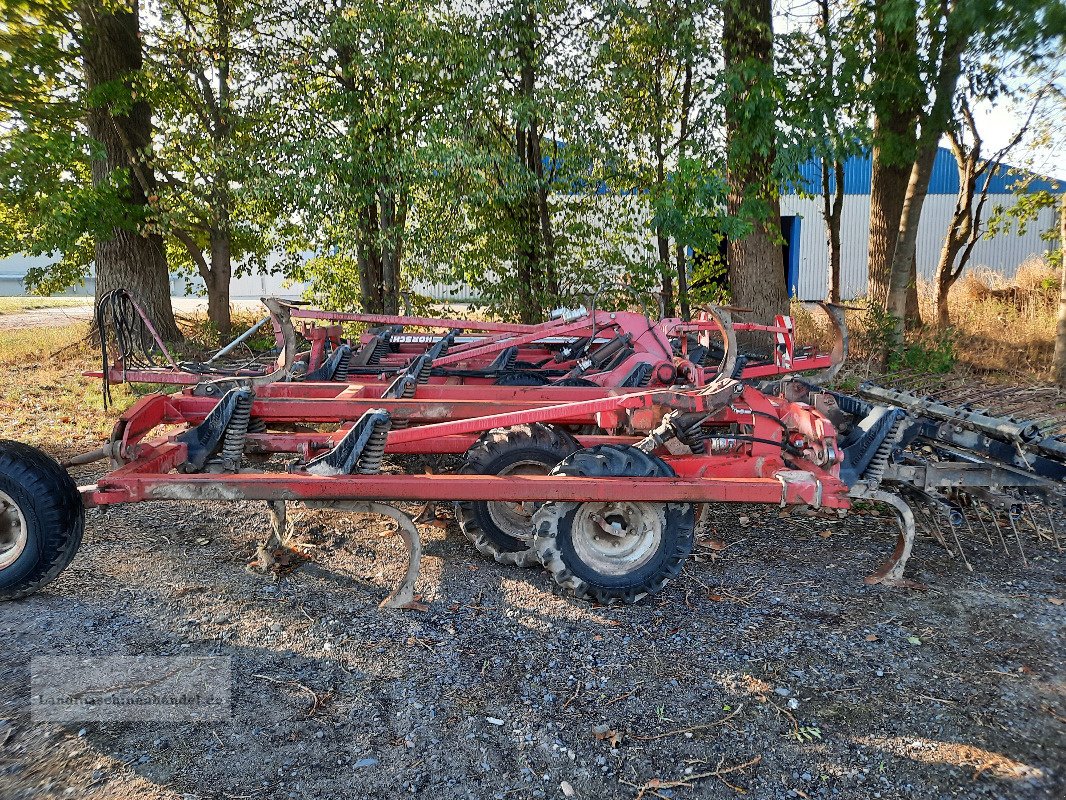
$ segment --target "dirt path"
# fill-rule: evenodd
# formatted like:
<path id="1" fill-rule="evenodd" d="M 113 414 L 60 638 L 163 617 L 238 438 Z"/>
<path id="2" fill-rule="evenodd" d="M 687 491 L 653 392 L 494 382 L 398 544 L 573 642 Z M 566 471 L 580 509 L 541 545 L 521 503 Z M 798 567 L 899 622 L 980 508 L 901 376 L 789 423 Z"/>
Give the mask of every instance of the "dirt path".
<path id="1" fill-rule="evenodd" d="M 12 313 L 0 314 L 0 330 L 15 330 L 29 328 L 52 327 L 62 327 L 76 323 L 91 320 L 93 313 L 93 306 L 91 301 L 85 305 L 69 306 L 29 310 Z"/>
<path id="2" fill-rule="evenodd" d="M 984 544 L 968 543 L 972 574 L 928 538 L 918 541 L 912 575 L 931 586 L 925 593 L 865 586 L 861 578 L 889 552 L 892 524 L 876 517 L 792 517 L 732 507 L 713 513 L 700 535 L 703 544 L 681 578 L 653 602 L 611 610 L 556 597 L 545 574 L 496 566 L 478 557 L 453 526 L 421 528 L 427 553 L 418 589 L 429 611 L 381 612 L 376 606 L 403 568 L 403 550 L 389 523 L 370 517 L 296 511 L 296 529 L 313 560 L 278 582 L 249 574 L 242 568 L 268 527 L 262 505 L 162 503 L 90 514 L 86 538 L 77 560 L 51 588 L 24 602 L 0 606 L 0 796 L 5 798 L 268 799 L 307 798 L 628 798 L 788 798 L 1057 798 L 1066 795 L 1066 761 L 1063 627 L 1066 574 L 1054 551 L 1031 552 L 1029 570 Z M 98 723 L 63 725 L 32 723 L 27 714 L 29 657 L 43 654 L 214 655 L 232 659 L 233 717 L 214 724 Z"/>

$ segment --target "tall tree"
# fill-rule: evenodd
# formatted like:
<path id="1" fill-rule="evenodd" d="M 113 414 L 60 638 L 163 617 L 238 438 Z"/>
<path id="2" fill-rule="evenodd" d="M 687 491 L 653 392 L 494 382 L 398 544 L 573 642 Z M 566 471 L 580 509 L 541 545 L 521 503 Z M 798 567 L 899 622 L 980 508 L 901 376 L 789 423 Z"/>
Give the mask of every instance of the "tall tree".
<path id="1" fill-rule="evenodd" d="M 603 73 L 603 112 L 613 128 L 622 133 L 618 161 L 629 169 L 619 169 L 619 181 L 646 192 L 653 210 L 652 225 L 661 295 L 666 316 L 674 316 L 675 282 L 677 302 L 683 317 L 689 316 L 687 248 L 696 242 L 682 240 L 666 224 L 678 209 L 673 182 L 681 163 L 690 159 L 706 160 L 709 146 L 707 108 L 711 71 L 716 66 L 709 50 L 712 7 L 706 0 L 654 0 L 646 5 L 623 2 L 608 4 L 609 14 L 598 49 L 597 69 Z"/>
<path id="2" fill-rule="evenodd" d="M 924 94 L 919 80 L 918 29 L 917 23 L 918 3 L 914 0 L 886 0 L 873 4 L 874 55 L 871 67 L 870 93 L 874 119 L 872 135 L 870 215 L 869 219 L 868 294 L 872 304 L 887 310 L 892 263 L 899 231 L 899 225 L 917 145 L 916 127 Z"/>
<path id="3" fill-rule="evenodd" d="M 258 166 L 271 163 L 277 135 L 270 128 L 278 115 L 254 111 L 256 88 L 264 74 L 273 74 L 278 67 L 254 58 L 253 48 L 256 8 L 239 0 L 161 0 L 160 15 L 145 37 L 152 77 L 152 93 L 158 126 L 156 156 L 160 181 L 157 206 L 162 229 L 171 239 L 171 266 L 187 268 L 201 277 L 206 288 L 209 320 L 224 337 L 230 330 L 230 283 L 237 269 L 264 268 L 270 246 L 278 243 L 277 231 L 286 229 L 277 208 L 268 209 L 256 194 Z"/>
<path id="4" fill-rule="evenodd" d="M 174 319 L 163 237 L 152 220 L 152 204 L 157 188 L 155 173 L 149 160 L 152 149 L 151 108 L 140 92 L 143 63 L 137 0 L 111 8 L 99 3 L 82 3 L 78 10 L 82 28 L 82 55 L 88 104 L 86 122 L 90 134 L 103 148 L 92 160 L 93 186 L 107 185 L 118 178 L 126 183 L 120 196 L 127 207 L 127 224 L 114 227 L 111 236 L 95 241 L 96 298 L 113 289 L 126 288 L 135 295 L 163 338 L 176 341 L 182 338 Z"/>
<path id="5" fill-rule="evenodd" d="M 817 33 L 807 38 L 812 53 L 805 63 L 810 85 L 806 98 L 814 125 L 808 136 L 813 140 L 813 154 L 820 162 L 821 215 L 826 235 L 828 266 L 826 298 L 832 302 L 841 301 L 841 226 L 845 195 L 845 162 L 849 157 L 860 154 L 869 141 L 869 131 L 866 119 L 869 110 L 863 93 L 865 66 L 864 38 L 866 33 L 862 15 L 854 14 L 848 3 L 832 3 L 828 0 L 818 0 Z"/>
<path id="6" fill-rule="evenodd" d="M 395 313 L 399 310 L 403 263 L 414 193 L 448 171 L 440 162 L 442 129 L 459 123 L 453 105 L 470 83 L 468 40 L 461 36 L 457 17 L 448 5 L 392 0 L 339 0 L 334 4 L 277 8 L 273 26 L 276 43 L 267 49 L 270 58 L 288 65 L 277 88 L 284 105 L 281 151 L 286 157 L 273 167 L 276 191 L 290 199 L 293 214 L 300 217 L 314 246 L 333 253 L 313 261 L 298 276 L 311 280 L 322 298 L 345 306 L 358 301 L 367 312 Z"/>
<path id="7" fill-rule="evenodd" d="M 90 265 L 95 263 L 97 295 L 122 286 L 137 295 L 158 332 L 167 339 L 180 340 L 170 300 L 170 286 L 163 242 L 152 205 L 157 183 L 151 164 L 152 130 L 151 109 L 145 95 L 138 6 L 135 0 L 75 4 L 58 0 L 3 5 L 3 58 L 0 62 L 0 82 L 13 91 L 4 93 L 4 124 L 0 139 L 5 165 L 0 171 L 0 204 L 14 211 L 5 217 L 18 221 L 0 232 L 0 245 L 5 253 L 20 251 L 52 256 L 53 269 L 37 270 L 29 276 L 32 289 L 57 292 L 83 279 Z"/>
<path id="8" fill-rule="evenodd" d="M 751 310 L 763 318 L 785 313 L 788 308 L 788 293 L 782 253 L 780 226 L 779 176 L 775 166 L 777 151 L 777 114 L 779 87 L 774 72 L 771 0 L 724 0 L 722 37 L 726 71 L 725 113 L 728 148 L 729 213 L 747 223 L 747 235 L 730 237 L 728 248 L 729 283 L 734 304 Z"/>

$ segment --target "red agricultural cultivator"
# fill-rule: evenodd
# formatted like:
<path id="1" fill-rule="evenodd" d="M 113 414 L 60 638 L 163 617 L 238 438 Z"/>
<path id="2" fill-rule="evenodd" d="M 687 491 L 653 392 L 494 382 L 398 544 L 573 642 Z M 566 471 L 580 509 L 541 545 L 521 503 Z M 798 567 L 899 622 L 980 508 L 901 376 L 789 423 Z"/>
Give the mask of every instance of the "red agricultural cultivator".
<path id="1" fill-rule="evenodd" d="M 972 398 L 931 390 L 922 376 L 898 376 L 893 385 L 867 385 L 854 396 L 826 389 L 847 354 L 842 309 L 825 305 L 837 341 L 829 354 L 795 346 L 791 319 L 779 316 L 773 325 L 736 324 L 725 309 L 708 310 L 691 322 L 623 312 L 564 310 L 542 326 L 320 311 L 265 298 L 278 347 L 265 357 L 236 357 L 251 331 L 204 363 L 180 362 L 160 343 L 133 299 L 120 292 L 105 299 L 97 314 L 103 340 L 115 339 L 115 362 L 104 352 L 100 378 L 182 386 L 175 394 L 147 394 L 121 415 L 107 444 L 71 463 L 110 458 L 112 469 L 93 485 L 78 488 L 60 465 L 28 445 L 0 441 L 0 598 L 25 597 L 52 579 L 70 562 L 80 542 L 85 508 L 155 500 L 264 500 L 273 516 L 274 537 L 259 550 L 266 554 L 286 537 L 286 502 L 389 515 L 411 551 L 405 579 L 385 602 L 399 606 L 411 601 L 421 552 L 416 522 L 389 501 L 454 502 L 461 528 L 479 550 L 505 564 L 544 566 L 564 592 L 605 603 L 630 602 L 657 591 L 679 573 L 693 546 L 697 510 L 704 504 L 733 502 L 846 509 L 857 499 L 886 503 L 898 512 L 900 531 L 894 553 L 867 581 L 900 584 L 917 528 L 913 504 L 926 510 L 919 518 L 950 548 L 945 526 L 963 559 L 962 532 L 1026 552 L 1026 541 L 1059 543 L 1061 505 L 1066 495 L 1066 417 L 1061 398 L 1039 397 L 1039 417 L 1020 421 L 1020 405 L 997 417 Z M 403 474 L 404 455 L 466 454 L 454 474 Z M 740 354 L 736 333 L 771 338 L 771 355 Z M 374 326 L 360 336 L 344 337 L 344 323 Z"/>

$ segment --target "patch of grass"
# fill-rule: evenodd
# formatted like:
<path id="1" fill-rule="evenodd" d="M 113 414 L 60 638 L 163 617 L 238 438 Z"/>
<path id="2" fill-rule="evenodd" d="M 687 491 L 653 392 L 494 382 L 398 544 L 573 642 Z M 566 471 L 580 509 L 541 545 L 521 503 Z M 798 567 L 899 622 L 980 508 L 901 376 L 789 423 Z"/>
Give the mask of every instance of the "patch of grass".
<path id="1" fill-rule="evenodd" d="M 41 309 L 86 306 L 91 306 L 93 302 L 93 297 L 43 297 L 28 296 L 24 297 L 0 297 L 0 314 L 10 314 Z"/>
<path id="2" fill-rule="evenodd" d="M 17 440 L 39 447 L 60 458 L 94 449 L 107 440 L 116 417 L 137 398 L 128 388 L 119 386 L 112 387 L 113 406 L 104 412 L 100 379 L 83 377 L 82 372 L 99 368 L 98 351 L 87 340 L 88 322 L 58 327 L 0 331 L 0 438 Z"/>

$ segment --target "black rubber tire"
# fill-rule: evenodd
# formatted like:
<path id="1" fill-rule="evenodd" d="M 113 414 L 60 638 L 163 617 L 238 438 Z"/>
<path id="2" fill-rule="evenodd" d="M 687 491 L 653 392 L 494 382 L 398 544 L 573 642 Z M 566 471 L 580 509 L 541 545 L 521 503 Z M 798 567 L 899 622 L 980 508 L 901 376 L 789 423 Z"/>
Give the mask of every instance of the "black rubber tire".
<path id="1" fill-rule="evenodd" d="M 466 454 L 459 474 L 497 475 L 518 462 L 539 462 L 545 466 L 544 474 L 548 474 L 555 466 L 580 448 L 580 443 L 566 431 L 550 425 L 534 423 L 490 430 L 484 433 Z M 536 565 L 540 562 L 531 547 L 531 540 L 516 538 L 498 525 L 492 514 L 493 501 L 461 501 L 455 503 L 456 516 L 463 532 L 479 552 L 500 563 L 523 567 Z M 532 522 L 528 533 L 532 536 Z"/>
<path id="2" fill-rule="evenodd" d="M 64 469 L 48 455 L 33 447 L 13 441 L 0 440 L 0 489 L 12 499 L 25 521 L 26 542 L 22 553 L 10 564 L 0 569 L 0 600 L 20 599 L 34 593 L 53 580 L 73 559 L 80 545 L 84 529 L 84 506 L 76 485 Z"/>
<path id="3" fill-rule="evenodd" d="M 548 380 L 542 376 L 531 373 L 523 372 L 507 372 L 498 376 L 494 383 L 498 386 L 529 387 L 537 387 L 547 385 Z"/>
<path id="4" fill-rule="evenodd" d="M 543 566 L 551 573 L 560 592 L 577 598 L 594 600 L 602 604 L 632 603 L 662 590 L 669 580 L 677 576 L 693 550 L 695 521 L 693 504 L 684 503 L 641 503 L 656 513 L 661 513 L 664 521 L 661 538 L 651 557 L 632 571 L 622 574 L 604 574 L 583 561 L 575 549 L 572 537 L 574 519 L 582 503 L 549 502 L 542 505 L 534 517 L 535 535 L 533 545 Z M 600 445 L 578 451 L 557 466 L 551 474 L 587 477 L 674 477 L 674 470 L 658 457 L 629 446 Z"/>

